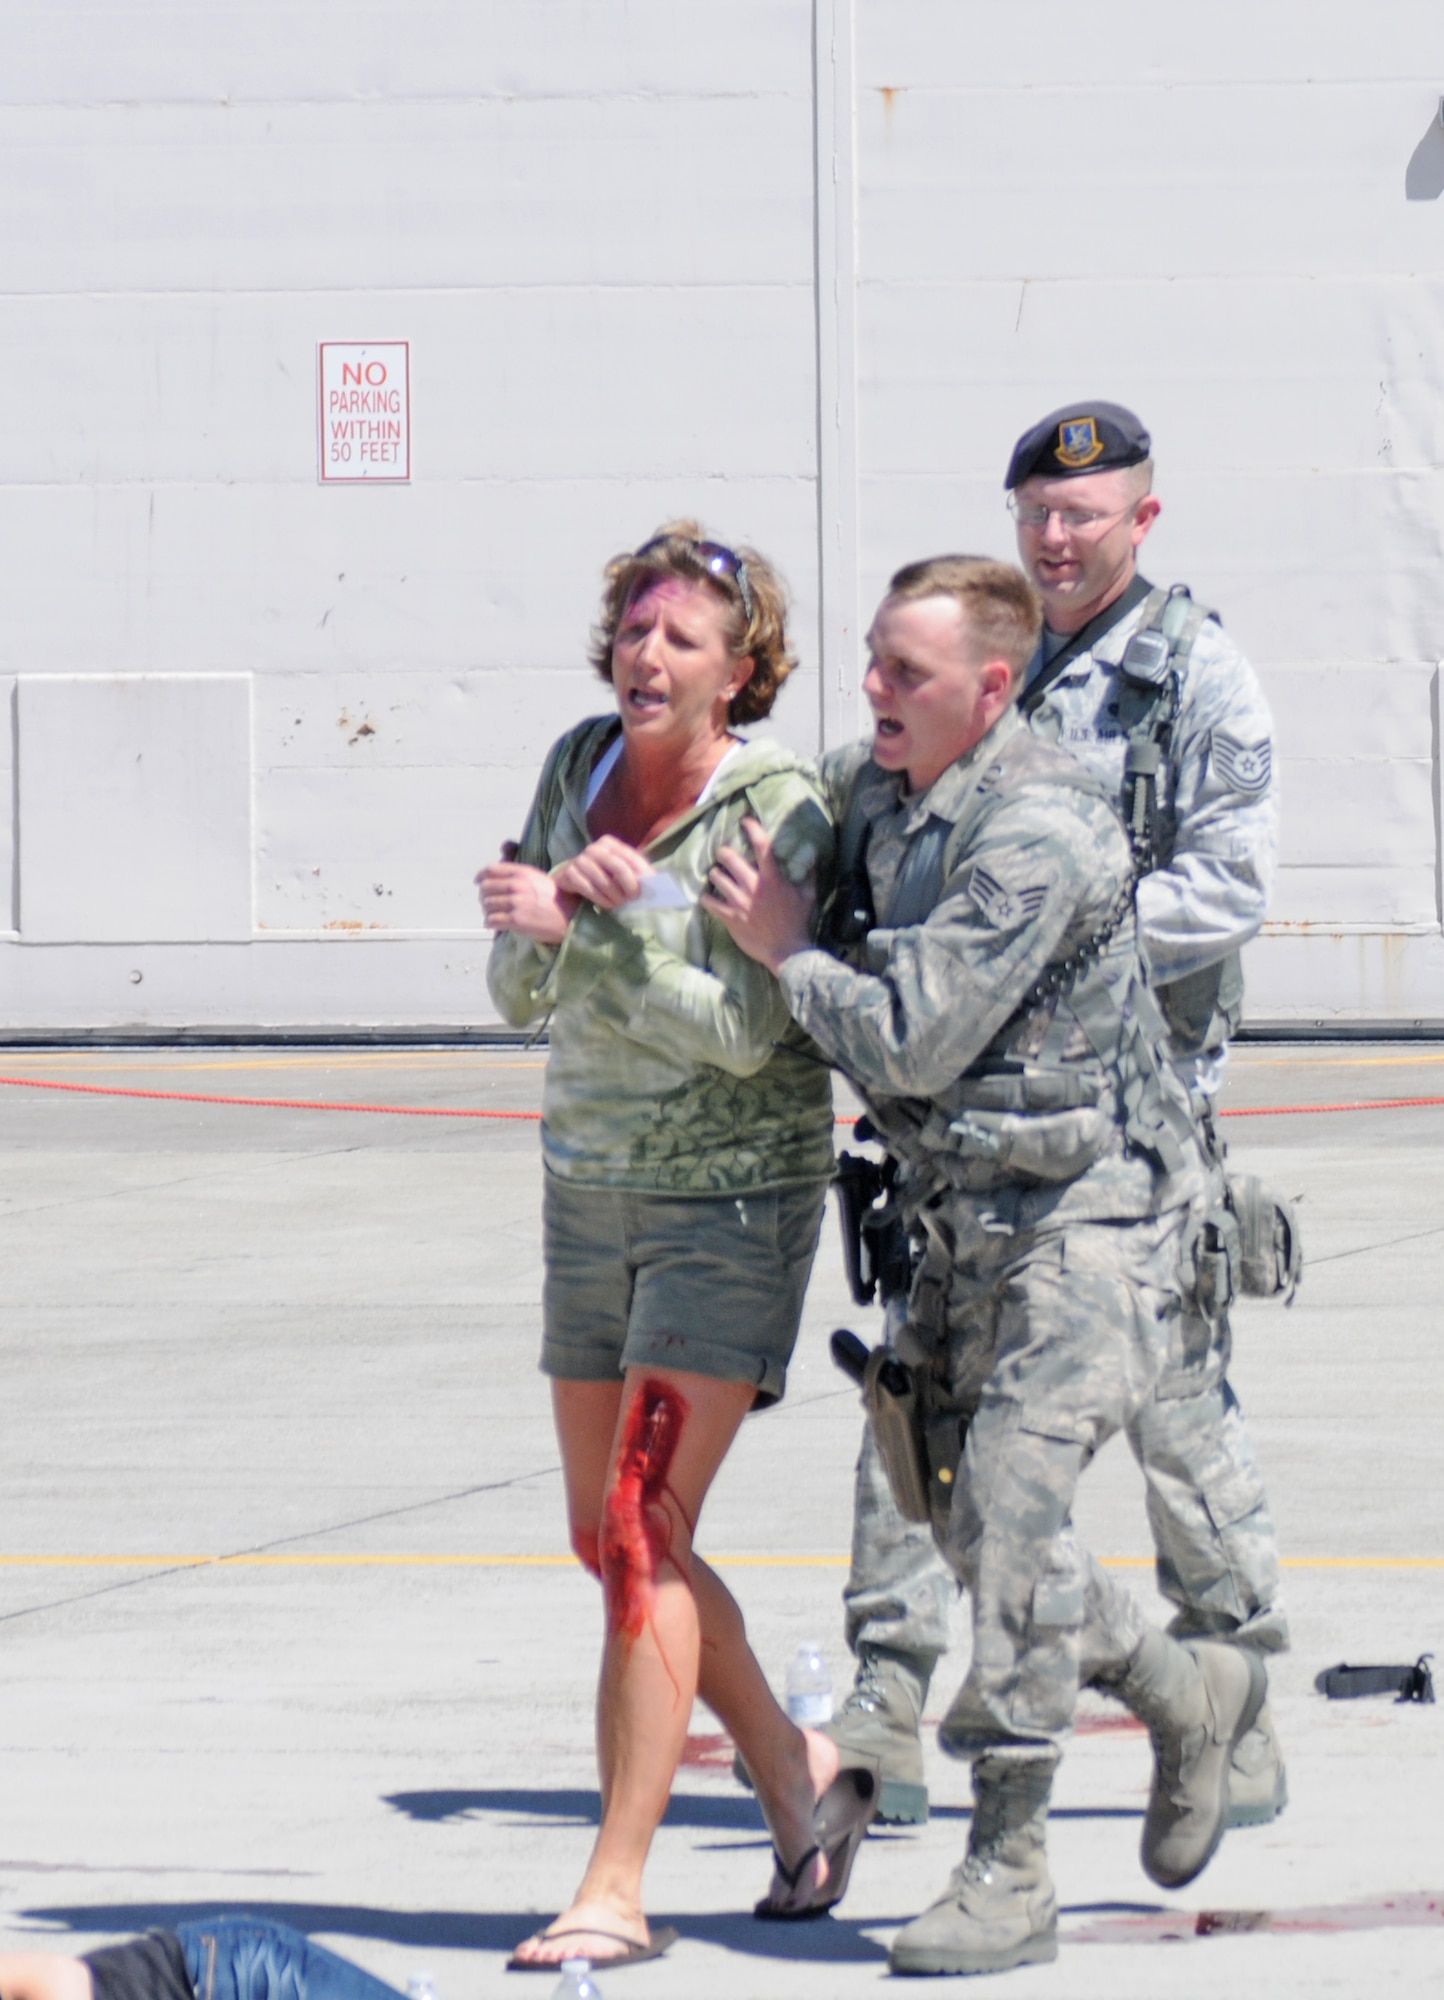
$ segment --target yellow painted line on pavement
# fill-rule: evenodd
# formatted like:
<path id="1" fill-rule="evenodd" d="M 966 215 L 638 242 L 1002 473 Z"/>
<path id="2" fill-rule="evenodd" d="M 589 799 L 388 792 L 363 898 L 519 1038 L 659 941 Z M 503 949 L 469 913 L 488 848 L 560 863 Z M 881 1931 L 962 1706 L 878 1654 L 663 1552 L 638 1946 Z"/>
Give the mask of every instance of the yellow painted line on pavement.
<path id="1" fill-rule="evenodd" d="M 1279 1558 L 1282 1568 L 1303 1570 L 1444 1570 L 1444 1556 L 1305 1556 Z M 1153 1568 L 1155 1559 L 1152 1555 L 1100 1557 L 1100 1565 L 1106 1568 Z"/>
<path id="2" fill-rule="evenodd" d="M 574 1565 L 576 1559 L 569 1554 L 351 1553 L 256 1553 L 227 1555 L 183 1553 L 171 1554 L 0 1554 L 0 1568 L 42 1568 L 128 1567 L 133 1568 L 263 1567 L 320 1568 L 335 1567 L 433 1567 L 455 1566 L 536 1568 Z"/>
<path id="3" fill-rule="evenodd" d="M 1444 1569 L 1444 1556 L 1392 1557 L 1379 1556 L 1375 1557 L 1317 1557 L 1281 1558 L 1281 1566 L 1288 1568 L 1321 1569 Z"/>
<path id="4" fill-rule="evenodd" d="M 1336 1068 L 1407 1067 L 1444 1063 L 1444 1053 L 1434 1052 L 1368 1057 L 1255 1056 L 1252 1052 L 1235 1047 L 1230 1053 L 1230 1065 L 1237 1064 L 1239 1070 L 1278 1068 L 1297 1070 Z"/>
<path id="5" fill-rule="evenodd" d="M 332 1553 L 257 1552 L 228 1555 L 209 1554 L 37 1553 L 0 1554 L 0 1568 L 194 1568 L 198 1567 L 323 1568 L 368 1568 L 455 1567 L 537 1569 L 575 1566 L 574 1556 L 560 1553 Z M 1282 1568 L 1305 1570 L 1444 1570 L 1444 1556 L 1306 1556 L 1281 1558 Z M 733 1554 L 707 1554 L 707 1563 L 716 1568 L 788 1569 L 846 1568 L 850 1559 L 846 1554 Z M 1105 1556 L 1099 1559 L 1105 1568 L 1152 1568 L 1153 1556 Z"/>
<path id="6" fill-rule="evenodd" d="M 145 1568 L 254 1567 L 305 1568 L 418 1567 L 545 1568 L 575 1566 L 576 1558 L 569 1554 L 440 1553 L 257 1553 L 226 1555 L 182 1553 L 172 1554 L 0 1554 L 0 1568 L 81 1568 L 94 1567 Z M 742 1555 L 707 1556 L 708 1563 L 717 1567 L 783 1568 L 846 1567 L 850 1559 L 844 1555 Z"/>

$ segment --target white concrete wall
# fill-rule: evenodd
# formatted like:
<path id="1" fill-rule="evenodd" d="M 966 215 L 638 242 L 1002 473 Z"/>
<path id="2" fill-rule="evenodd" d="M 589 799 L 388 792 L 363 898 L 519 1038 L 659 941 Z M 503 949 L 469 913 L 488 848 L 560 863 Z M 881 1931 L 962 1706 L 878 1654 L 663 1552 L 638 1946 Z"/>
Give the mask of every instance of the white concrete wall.
<path id="1" fill-rule="evenodd" d="M 0 784 L 19 795 L 18 872 L 9 850 L 15 814 L 2 810 L 0 997 L 0 1025 L 466 1023 L 491 1017 L 472 873 L 520 823 L 543 750 L 563 725 L 606 704 L 583 659 L 604 560 L 683 509 L 774 552 L 793 582 L 808 665 L 787 692 L 777 726 L 810 749 L 818 740 L 812 36 L 807 0 L 733 0 L 705 35 L 670 0 L 261 5 L 249 0 L 115 6 L 51 0 L 0 12 L 0 565 Z M 318 487 L 315 348 L 323 338 L 411 342 L 414 481 L 407 487 Z M 116 723 L 118 703 L 148 732 L 145 759 Z M 186 764 L 207 775 L 179 813 Z"/>
<path id="2" fill-rule="evenodd" d="M 1288 0 L 1191 12 L 1112 0 L 1084 13 L 1057 0 L 728 0 L 704 13 L 663 0 L 420 0 L 47 3 L 0 11 L 0 575 L 0 1027 L 461 1025 L 490 1019 L 471 872 L 517 824 L 546 742 L 603 697 L 581 663 L 602 560 L 681 509 L 774 552 L 793 584 L 805 668 L 783 698 L 778 730 L 805 748 L 856 726 L 859 627 L 897 560 L 948 545 L 1007 551 L 1000 476 L 1015 433 L 1066 396 L 1105 393 L 1138 406 L 1155 431 L 1165 512 L 1147 566 L 1217 605 L 1263 672 L 1277 710 L 1288 820 L 1276 923 L 1250 954 L 1256 1017 L 1444 1019 L 1437 661 L 1444 656 L 1444 427 L 1437 387 L 1444 344 L 1444 23 L 1435 0 Z M 323 339 L 411 341 L 413 483 L 323 490 L 316 481 L 316 344 Z"/>
<path id="3" fill-rule="evenodd" d="M 1444 1019 L 1438 831 L 1439 748 L 1430 695 L 1444 647 L 1444 255 L 1444 16 L 1435 0 L 1391 0 L 1363 9 L 1334 0 L 1221 1 L 1203 11 L 1123 0 L 1088 9 L 1050 0 L 1005 9 L 937 0 L 858 0 L 857 85 L 860 593 L 871 603 L 896 562 L 941 545 L 1003 551 L 1011 542 L 1000 483 L 1012 441 L 1028 422 L 1074 396 L 1108 396 L 1139 409 L 1154 434 L 1164 515 L 1145 551 L 1147 573 L 1215 605 L 1261 671 L 1276 712 L 1285 812 L 1281 875 L 1269 932 L 1248 954 L 1253 1017 Z"/>

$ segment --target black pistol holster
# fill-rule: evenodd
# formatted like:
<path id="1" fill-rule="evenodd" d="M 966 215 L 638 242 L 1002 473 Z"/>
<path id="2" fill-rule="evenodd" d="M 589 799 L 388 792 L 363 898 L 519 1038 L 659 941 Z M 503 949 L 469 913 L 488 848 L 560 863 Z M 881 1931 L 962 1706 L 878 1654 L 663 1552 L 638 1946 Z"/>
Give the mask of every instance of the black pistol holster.
<path id="1" fill-rule="evenodd" d="M 889 1156 L 879 1162 L 844 1150 L 837 1160 L 834 1181 L 838 1199 L 844 1261 L 853 1300 L 859 1305 L 884 1304 L 909 1287 L 911 1263 L 907 1230 L 892 1196 L 898 1163 Z M 859 1120 L 858 1135 L 865 1144 L 875 1136 L 866 1118 Z"/>

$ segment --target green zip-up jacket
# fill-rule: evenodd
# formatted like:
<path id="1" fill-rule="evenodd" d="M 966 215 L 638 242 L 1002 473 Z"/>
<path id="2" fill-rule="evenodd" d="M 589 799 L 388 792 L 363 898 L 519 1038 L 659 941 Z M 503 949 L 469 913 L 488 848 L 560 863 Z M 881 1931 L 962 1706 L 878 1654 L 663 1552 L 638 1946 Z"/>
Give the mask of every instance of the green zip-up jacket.
<path id="1" fill-rule="evenodd" d="M 543 946 L 510 932 L 497 935 L 488 967 L 490 992 L 503 1017 L 515 1027 L 550 1019 L 542 1130 L 543 1157 L 550 1172 L 575 1183 L 688 1195 L 737 1193 L 828 1178 L 833 1166 L 831 1082 L 827 1068 L 791 1015 L 772 975 L 745 955 L 697 902 L 721 846 L 747 848 L 740 821 L 753 815 L 770 831 L 780 865 L 792 881 L 830 874 L 834 837 L 816 778 L 793 754 L 770 741 L 743 742 L 717 774 L 706 797 L 646 848 L 647 859 L 666 876 L 677 907 L 625 907 L 611 914 L 583 902 L 560 946 Z M 615 715 L 590 719 L 563 737 L 549 754 L 519 847 L 517 860 L 550 871 L 587 846 L 586 797 L 591 772 L 621 726 Z"/>

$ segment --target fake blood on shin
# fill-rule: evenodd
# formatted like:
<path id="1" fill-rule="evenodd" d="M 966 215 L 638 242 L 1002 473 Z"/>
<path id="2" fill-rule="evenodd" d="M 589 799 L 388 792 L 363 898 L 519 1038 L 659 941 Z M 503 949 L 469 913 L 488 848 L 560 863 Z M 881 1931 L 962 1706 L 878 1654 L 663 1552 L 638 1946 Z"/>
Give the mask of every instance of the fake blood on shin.
<path id="1" fill-rule="evenodd" d="M 671 1508 L 681 1511 L 667 1480 L 690 1406 L 673 1387 L 654 1379 L 644 1380 L 628 1410 L 614 1488 L 608 1502 L 601 1538 L 601 1565 L 606 1584 L 609 1621 L 630 1640 L 638 1637 L 650 1618 L 658 1572 L 671 1553 L 674 1528 Z"/>

